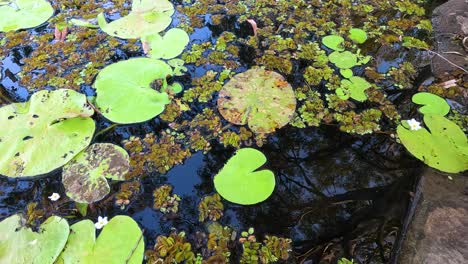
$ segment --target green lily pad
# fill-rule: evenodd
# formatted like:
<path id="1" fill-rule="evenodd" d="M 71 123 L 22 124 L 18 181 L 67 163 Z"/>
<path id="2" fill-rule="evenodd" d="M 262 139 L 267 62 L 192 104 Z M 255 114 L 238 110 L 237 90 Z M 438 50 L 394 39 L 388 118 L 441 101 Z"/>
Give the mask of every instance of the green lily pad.
<path id="1" fill-rule="evenodd" d="M 272 194 L 275 186 L 275 178 L 273 172 L 269 170 L 265 170 L 255 171 L 265 163 L 267 159 L 263 153 L 253 148 L 244 148 L 238 150 L 233 157 L 231 157 L 225 165 L 214 178 L 214 185 L 218 193 L 225 199 L 231 202 L 244 205 L 256 204 L 265 200 Z"/>
<path id="2" fill-rule="evenodd" d="M 336 90 L 336 94 L 342 99 L 345 100 L 349 98 L 350 97 L 354 99 L 355 100 L 362 102 L 366 100 L 367 100 L 367 96 L 365 92 L 365 90 L 366 90 L 371 87 L 371 84 L 361 77 L 355 76 L 353 76 L 346 80 L 342 80 L 341 85 L 341 87 Z"/>
<path id="3" fill-rule="evenodd" d="M 144 246 L 144 240 L 142 237 L 142 233 L 137 223 L 131 217 L 120 215 L 112 218 L 104 227 L 96 241 L 95 234 L 95 225 L 89 220 L 83 220 L 71 226 L 71 232 L 64 250 L 58 258 L 56 264 L 89 264 L 100 263 L 119 264 L 123 263 L 134 264 L 139 264 L 143 262 Z"/>
<path id="4" fill-rule="evenodd" d="M 183 86 L 182 84 L 178 82 L 174 82 L 173 84 L 168 86 L 166 89 L 170 90 L 171 92 L 175 94 L 179 93 L 183 90 Z"/>
<path id="5" fill-rule="evenodd" d="M 418 109 L 423 114 L 436 114 L 444 116 L 449 113 L 450 109 L 450 107 L 446 101 L 446 100 L 434 94 L 425 92 L 421 92 L 414 95 L 413 94 L 412 101 L 415 103 L 421 105 L 425 105 Z"/>
<path id="6" fill-rule="evenodd" d="M 429 130 L 423 128 L 416 130 L 410 130 L 401 125 L 398 126 L 397 131 L 399 137 L 402 143 L 409 152 L 429 166 L 445 172 L 455 173 L 464 171 L 468 169 L 468 141 L 466 136 L 462 130 L 453 122 L 440 115 L 424 114 L 424 122 Z"/>
<path id="7" fill-rule="evenodd" d="M 358 64 L 356 55 L 348 51 L 341 52 L 337 51 L 335 51 L 329 55 L 329 58 L 330 62 L 334 63 L 336 67 L 340 68 L 341 69 L 348 69 L 353 67 L 357 65 Z"/>
<path id="8" fill-rule="evenodd" d="M 12 177 L 34 176 L 44 174 L 62 166 L 72 159 L 78 153 L 89 145 L 95 130 L 95 123 L 90 117 L 94 112 L 87 104 L 85 95 L 71 90 L 61 89 L 54 91 L 42 90 L 32 95 L 29 101 L 25 103 L 15 103 L 0 108 L 0 117 L 2 129 L 0 129 L 0 174 Z"/>
<path id="9" fill-rule="evenodd" d="M 120 147 L 116 145 L 108 143 L 96 143 L 87 148 L 86 150 L 80 153 L 63 168 L 62 181 L 68 196 L 75 201 L 81 203 L 92 203 L 101 200 L 110 192 L 110 188 L 107 182 L 106 178 L 114 180 L 125 180 L 125 176 L 129 170 L 129 157 L 126 151 Z"/>
<path id="10" fill-rule="evenodd" d="M 97 93 L 96 103 L 102 114 L 108 119 L 116 123 L 126 124 L 142 122 L 146 121 L 156 116 L 164 111 L 165 107 L 170 101 L 168 95 L 152 89 L 150 85 L 154 80 L 163 79 L 172 74 L 172 68 L 162 61 L 150 58 L 135 58 L 112 64 L 101 70 L 96 78 L 94 85 Z"/>
<path id="11" fill-rule="evenodd" d="M 4 32 L 35 27 L 45 22 L 53 15 L 54 11 L 51 5 L 48 1 L 42 0 L 8 0 L 2 2 L 0 6 L 0 31 Z"/>
<path id="12" fill-rule="evenodd" d="M 295 95 L 290 84 L 278 73 L 261 69 L 251 69 L 245 72 L 235 75 L 229 82 L 225 84 L 219 94 L 218 105 L 218 109 L 222 116 L 228 121 L 235 124 L 240 125 L 248 124 L 249 128 L 256 133 L 267 133 L 274 132 L 276 128 L 281 128 L 290 121 L 295 111 L 296 105 Z"/>
<path id="13" fill-rule="evenodd" d="M 42 224 L 37 232 L 32 231 L 31 229 L 22 225 L 27 221 L 23 217 L 17 214 L 9 217 L 0 222 L 0 263 L 17 264 L 23 264 L 27 263 L 36 264 L 53 264 L 56 259 L 60 254 L 66 243 L 69 233 L 69 226 L 66 220 L 57 216 L 51 216 Z"/>
<path id="14" fill-rule="evenodd" d="M 340 36 L 334 35 L 328 35 L 330 36 L 326 36 L 322 39 L 322 43 L 327 47 L 333 50 L 338 51 L 344 51 L 344 47 L 342 45 L 343 41 L 344 43 L 344 38 Z"/>
<path id="15" fill-rule="evenodd" d="M 171 17 L 174 12 L 174 7 L 168 0 L 160 0 L 156 1 L 152 0 L 134 0 L 132 3 L 132 10 L 128 15 L 117 20 L 107 23 L 103 13 L 98 15 L 98 23 L 103 31 L 112 36 L 126 39 L 139 38 L 146 35 L 156 34 L 166 29 L 172 21 Z"/>
<path id="16" fill-rule="evenodd" d="M 356 43 L 360 44 L 364 43 L 367 39 L 367 34 L 364 30 L 356 28 L 352 28 L 349 32 L 349 33 L 348 37 Z"/>
<path id="17" fill-rule="evenodd" d="M 187 33 L 183 30 L 178 28 L 172 28 L 162 37 L 158 34 L 150 35 L 143 37 L 142 40 L 148 42 L 150 48 L 149 53 L 150 57 L 157 59 L 171 59 L 181 54 L 189 42 L 189 37 Z"/>
<path id="18" fill-rule="evenodd" d="M 78 19 L 72 19 L 68 22 L 72 25 L 78 26 L 85 27 L 93 29 L 99 28 L 99 26 L 92 23 L 88 20 Z"/>
<path id="19" fill-rule="evenodd" d="M 350 69 L 340 69 L 340 74 L 345 78 L 349 78 L 353 76 L 353 71 Z"/>

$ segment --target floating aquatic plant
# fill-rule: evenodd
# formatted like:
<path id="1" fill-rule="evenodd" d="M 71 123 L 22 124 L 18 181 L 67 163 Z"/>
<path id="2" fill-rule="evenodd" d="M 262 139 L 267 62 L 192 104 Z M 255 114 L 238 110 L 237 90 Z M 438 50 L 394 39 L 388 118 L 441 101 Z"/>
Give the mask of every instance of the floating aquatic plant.
<path id="1" fill-rule="evenodd" d="M 153 250 L 148 250 L 146 253 L 148 263 L 158 263 L 165 264 L 180 263 L 195 264 L 195 255 L 192 251 L 192 247 L 190 243 L 186 242 L 185 232 L 173 232 L 168 236 L 158 236 Z"/>
<path id="2" fill-rule="evenodd" d="M 179 204 L 181 200 L 181 198 L 176 194 L 171 195 L 172 190 L 172 186 L 166 184 L 159 187 L 153 192 L 153 196 L 154 200 L 153 208 L 160 210 L 163 213 L 177 213 L 179 208 Z"/>
<path id="3" fill-rule="evenodd" d="M 360 44 L 364 43 L 367 39 L 367 34 L 364 30 L 357 28 L 353 28 L 351 29 L 350 29 L 348 37 L 353 41 L 356 43 Z"/>
<path id="4" fill-rule="evenodd" d="M 423 128 L 415 130 L 405 128 L 406 124 L 398 125 L 397 132 L 402 143 L 410 153 L 428 165 L 439 170 L 452 173 L 462 172 L 468 169 L 468 141 L 464 132 L 454 123 L 441 115 L 433 114 L 424 114 L 424 123 L 428 129 Z"/>
<path id="5" fill-rule="evenodd" d="M 112 264 L 125 263 L 139 264 L 143 262 L 144 248 L 144 241 L 142 232 L 137 224 L 131 217 L 120 215 L 112 218 L 103 228 L 99 236 L 95 237 L 96 232 L 95 226 L 92 221 L 88 220 L 81 221 L 69 227 L 71 231 L 63 251 L 60 255 L 55 263 L 71 264 L 114 263 Z"/>
<path id="6" fill-rule="evenodd" d="M 149 49 L 148 53 L 152 58 L 159 59 L 171 59 L 181 54 L 185 48 L 189 41 L 189 37 L 187 33 L 183 30 L 178 28 L 172 28 L 166 32 L 164 36 L 160 36 L 159 34 L 147 35 L 142 38 L 142 41 L 148 43 L 150 49 Z"/>
<path id="7" fill-rule="evenodd" d="M 125 39 L 140 38 L 146 35 L 156 34 L 162 31 L 168 27 L 173 19 L 171 17 L 174 12 L 173 4 L 166 0 L 159 0 L 155 1 L 149 0 L 133 0 L 131 12 L 126 16 L 114 21 L 107 23 L 104 14 L 102 13 L 98 15 L 98 23 L 101 29 L 109 35 Z"/>
<path id="8" fill-rule="evenodd" d="M 199 212 L 199 221 L 202 222 L 208 219 L 212 221 L 216 221 L 222 217 L 223 216 L 224 206 L 221 200 L 221 198 L 219 194 L 215 194 L 213 195 L 204 197 L 198 206 Z"/>
<path id="9" fill-rule="evenodd" d="M 364 79 L 364 78 L 357 76 L 353 76 L 348 79 L 342 80 L 341 83 L 341 87 L 336 90 L 336 93 L 341 99 L 346 100 L 349 98 L 352 98 L 358 101 L 364 102 L 367 98 L 365 91 L 371 87 L 371 84 Z"/>
<path id="10" fill-rule="evenodd" d="M 257 133 L 270 133 L 287 124 L 291 119 L 296 107 L 296 100 L 291 85 L 279 74 L 274 72 L 261 69 L 252 69 L 236 75 L 226 83 L 219 94 L 218 105 L 218 110 L 225 119 L 232 123 L 239 125 L 248 124 L 250 129 Z"/>
<path id="11" fill-rule="evenodd" d="M 90 117 L 94 112 L 87 104 L 85 95 L 66 89 L 61 89 L 54 91 L 40 91 L 32 95 L 29 101 L 25 103 L 15 103 L 0 108 L 0 119 L 3 127 L 0 131 L 0 154 L 0 174 L 12 177 L 34 176 L 47 173 L 64 165 L 82 150 L 88 146 L 92 138 L 95 128 L 95 123 Z"/>
<path id="12" fill-rule="evenodd" d="M 51 216 L 40 226 L 38 232 L 34 232 L 31 228 L 24 226 L 25 219 L 20 215 L 16 214 L 9 217 L 0 222 L 0 263 L 19 264 L 29 263 L 38 264 L 53 264 L 64 247 L 69 235 L 69 226 L 66 220 L 57 216 Z"/>
<path id="13" fill-rule="evenodd" d="M 35 27 L 47 21 L 53 14 L 54 10 L 49 2 L 45 0 L 7 0 L 0 3 L 0 31 L 4 32 Z"/>
<path id="14" fill-rule="evenodd" d="M 224 166 L 214 178 L 214 185 L 218 193 L 225 199 L 231 202 L 246 205 L 255 204 L 266 200 L 273 192 L 275 185 L 275 178 L 273 172 L 269 170 L 265 170 L 255 171 L 266 162 L 266 158 L 262 152 L 252 148 L 244 148 L 238 150 L 227 162 Z"/>
<path id="15" fill-rule="evenodd" d="M 415 104 L 425 105 L 419 108 L 419 112 L 420 112 L 425 115 L 428 114 L 432 114 L 444 116 L 449 113 L 450 109 L 450 107 L 446 100 L 434 94 L 425 92 L 421 92 L 414 95 L 413 94 L 412 100 Z"/>
<path id="16" fill-rule="evenodd" d="M 164 111 L 165 105 L 170 102 L 168 95 L 163 90 L 168 85 L 164 83 L 167 75 L 172 75 L 172 68 L 163 61 L 149 58 L 135 58 L 112 64 L 101 70 L 96 78 L 94 85 L 97 94 L 96 103 L 102 114 L 108 119 L 114 122 L 123 124 L 136 123 L 146 121 L 156 116 Z M 154 80 L 162 80 L 159 87 L 152 88 L 151 85 Z"/>
<path id="17" fill-rule="evenodd" d="M 357 65 L 358 63 L 357 57 L 355 54 L 348 51 L 341 52 L 337 51 L 331 53 L 328 58 L 329 58 L 330 62 L 334 63 L 336 67 L 340 68 L 341 69 L 348 69 L 353 67 Z"/>
<path id="18" fill-rule="evenodd" d="M 68 196 L 75 201 L 81 203 L 92 203 L 101 200 L 110 192 L 110 188 L 105 178 L 118 181 L 125 180 L 125 177 L 129 170 L 129 157 L 126 151 L 120 147 L 116 145 L 108 143 L 97 143 L 92 145 L 76 156 L 67 164 L 63 167 L 62 181 Z"/>
<path id="19" fill-rule="evenodd" d="M 334 35 L 328 35 L 330 36 L 326 36 L 322 39 L 322 43 L 327 47 L 333 50 L 338 51 L 344 51 L 344 47 L 342 45 L 343 41 L 344 43 L 344 38 L 340 36 Z"/>

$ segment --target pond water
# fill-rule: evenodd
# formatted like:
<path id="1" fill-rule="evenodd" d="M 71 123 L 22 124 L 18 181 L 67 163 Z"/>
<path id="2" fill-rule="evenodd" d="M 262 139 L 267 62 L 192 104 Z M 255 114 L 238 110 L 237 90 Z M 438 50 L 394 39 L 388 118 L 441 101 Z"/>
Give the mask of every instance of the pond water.
<path id="1" fill-rule="evenodd" d="M 231 227 L 239 233 L 253 227 L 258 241 L 269 235 L 292 238 L 292 251 L 288 260 L 280 260 L 281 263 L 332 263 L 343 257 L 353 258 L 360 263 L 387 263 L 394 256 L 395 244 L 402 232 L 402 225 L 411 202 L 411 195 L 422 169 L 421 163 L 410 156 L 403 147 L 385 132 L 359 135 L 342 132 L 337 124 L 330 123 L 315 127 L 299 128 L 288 125 L 268 136 L 257 148 L 264 153 L 268 161 L 263 167 L 275 172 L 276 186 L 273 194 L 264 202 L 249 206 L 241 206 L 224 200 L 224 213 L 218 222 Z M 184 231 L 196 254 L 204 251 L 198 235 L 206 230 L 206 223 L 199 221 L 198 204 L 203 197 L 214 194 L 213 178 L 237 149 L 231 146 L 226 147 L 216 139 L 211 138 L 209 149 L 191 149 L 191 155 L 165 172 L 146 168 L 143 174 L 134 178 L 142 184 L 126 206 L 116 205 L 114 195 L 120 191 L 121 183 L 112 182 L 110 195 L 90 207 L 85 218 L 77 213 L 73 201 L 64 199 L 55 204 L 46 198 L 55 191 L 65 197 L 59 169 L 38 179 L 12 179 L 0 176 L 0 220 L 18 212 L 25 212 L 29 203 L 36 202 L 46 215 L 56 214 L 67 217 L 71 224 L 86 218 L 95 222 L 98 216 L 130 215 L 144 231 L 145 249 L 152 249 L 159 235 L 169 235 L 173 230 Z M 37 39 L 30 43 L 20 43 L 4 54 L 0 64 L 2 76 L 0 89 L 13 101 L 26 101 L 34 91 L 20 81 L 23 68 L 36 49 L 44 48 Z M 171 128 L 171 123 L 192 119 L 206 108 L 216 109 L 216 96 L 204 102 L 190 102 L 190 111 L 182 113 L 178 120 L 170 122 L 156 118 L 140 124 L 118 126 L 96 137 L 94 142 L 109 142 L 123 146 L 123 141 L 135 137 L 143 137 L 149 133 L 157 134 Z M 254 32 L 249 23 L 239 21 L 236 15 L 222 17 L 221 23 L 213 24 L 213 14 L 205 14 L 201 27 L 194 27 L 190 35 L 190 46 L 207 42 L 215 44 L 223 32 L 233 32 L 238 38 L 249 38 Z M 406 61 L 423 64 L 424 56 L 420 51 L 385 48 L 375 42 L 364 47 L 362 51 L 373 56 L 375 61 L 372 65 L 378 73 L 386 73 Z M 174 193 L 181 197 L 179 212 L 175 214 L 164 214 L 153 208 L 153 191 L 163 184 L 171 184 Z M 187 63 L 187 74 L 174 78 L 183 84 L 186 90 L 195 86 L 191 80 L 204 76 L 210 70 L 221 72 L 224 66 L 215 64 L 196 65 Z M 119 40 L 106 64 L 144 55 L 138 43 Z M 238 64 L 234 71 L 242 73 L 257 63 L 252 56 L 257 56 L 246 43 L 239 42 L 234 45 L 243 53 L 233 60 Z M 296 88 L 304 82 L 303 78 L 294 79 L 303 73 L 305 62 L 297 62 L 286 79 Z M 402 112 L 412 111 L 403 105 L 408 101 L 408 95 L 395 91 L 389 94 L 390 100 L 399 101 Z M 25 32 L 29 37 L 53 33 L 53 26 L 48 24 Z M 78 90 L 89 96 L 96 95 L 92 85 L 93 78 L 78 85 Z M 237 263 L 241 257 L 242 247 L 238 244 L 231 247 L 230 263 Z M 428 77 L 421 66 L 410 80 L 417 86 Z M 99 131 L 113 124 L 98 115 L 95 119 Z M 175 27 L 184 22 L 182 11 L 178 9 L 170 27 Z M 43 78 L 43 69 L 34 69 L 35 80 Z M 355 75 L 364 75 L 365 66 L 354 68 Z M 118 19 L 120 15 L 115 13 L 107 19 Z M 62 63 L 69 57 L 64 56 L 55 62 Z M 322 82 L 317 89 L 323 91 L 326 85 Z M 218 6 L 230 1 L 214 1 Z M 54 85 L 47 83 L 45 89 L 53 89 Z M 414 29 L 413 35 L 424 34 Z M 171 1 L 176 5 L 186 1 Z M 385 14 L 380 19 L 391 20 Z M 259 29 L 263 20 L 259 18 Z M 8 40 L 12 41 L 12 35 L 8 35 Z M 63 14 L 65 8 L 56 14 Z M 137 48 L 127 48 L 131 44 Z M 223 127 L 229 123 L 222 121 Z M 61 1 L 52 1 L 56 5 Z M 367 1 L 355 1 L 363 4 Z"/>

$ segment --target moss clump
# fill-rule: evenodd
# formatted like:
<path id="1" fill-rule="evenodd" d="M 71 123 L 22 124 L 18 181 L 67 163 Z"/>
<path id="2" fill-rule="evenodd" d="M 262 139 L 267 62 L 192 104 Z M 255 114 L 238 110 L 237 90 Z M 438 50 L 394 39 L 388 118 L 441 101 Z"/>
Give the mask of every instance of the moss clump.
<path id="1" fill-rule="evenodd" d="M 198 206 L 199 212 L 199 222 L 203 222 L 207 219 L 212 221 L 216 221 L 222 217 L 223 216 L 224 206 L 222 202 L 221 203 L 221 198 L 219 194 L 215 194 L 213 195 L 204 197 L 201 201 Z"/>
<path id="2" fill-rule="evenodd" d="M 130 178 L 142 176 L 146 173 L 155 171 L 161 173 L 165 173 L 175 165 L 180 164 L 188 157 L 191 156 L 191 152 L 178 142 L 176 136 L 163 131 L 159 137 L 157 137 L 153 134 L 147 134 L 143 139 L 136 137 L 130 137 L 130 139 L 124 141 L 124 147 L 129 153 L 131 170 L 127 177 Z"/>
<path id="3" fill-rule="evenodd" d="M 115 197 L 116 199 L 115 203 L 120 206 L 124 206 L 129 204 L 131 199 L 139 193 L 141 185 L 139 181 L 131 181 L 129 182 L 121 183 L 119 192 L 118 193 L 117 192 Z"/>
<path id="4" fill-rule="evenodd" d="M 168 236 L 158 236 L 153 250 L 148 250 L 145 252 L 147 263 L 154 264 L 167 264 L 178 263 L 195 264 L 196 257 L 192 250 L 191 244 L 187 242 L 186 243 L 185 232 L 173 232 Z"/>
<path id="5" fill-rule="evenodd" d="M 180 197 L 176 194 L 171 195 L 172 190 L 172 186 L 168 185 L 163 185 L 159 187 L 153 192 L 154 202 L 153 208 L 159 210 L 163 213 L 177 213 L 179 207 Z"/>

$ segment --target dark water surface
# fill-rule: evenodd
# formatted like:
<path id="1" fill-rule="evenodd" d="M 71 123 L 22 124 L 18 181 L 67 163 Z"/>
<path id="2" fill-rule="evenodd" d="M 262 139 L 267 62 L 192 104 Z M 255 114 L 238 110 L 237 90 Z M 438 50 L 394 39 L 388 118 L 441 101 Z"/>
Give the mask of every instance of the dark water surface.
<path id="1" fill-rule="evenodd" d="M 259 241 L 267 234 L 293 238 L 294 253 L 289 262 L 293 263 L 308 259 L 305 263 L 312 263 L 328 254 L 332 258 L 352 255 L 365 263 L 383 263 L 390 258 L 392 247 L 405 216 L 415 182 L 420 171 L 420 163 L 406 155 L 402 147 L 388 139 L 388 135 L 378 135 L 354 137 L 340 132 L 333 126 L 299 129 L 288 126 L 278 131 L 260 150 L 266 155 L 268 161 L 265 167 L 275 172 L 277 184 L 273 195 L 264 202 L 253 206 L 240 206 L 224 201 L 225 211 L 220 221 L 224 225 L 229 225 L 239 232 L 254 226 Z M 201 198 L 214 193 L 212 178 L 235 151 L 212 141 L 212 150 L 205 154 L 200 152 L 193 155 L 181 165 L 177 165 L 164 175 L 154 174 L 144 178 L 138 198 L 123 209 L 109 202 L 109 206 L 91 208 L 88 217 L 95 222 L 98 215 L 114 216 L 120 214 L 127 214 L 133 217 L 145 231 L 145 241 L 148 249 L 154 244 L 157 236 L 169 234 L 172 228 L 186 232 L 190 241 L 197 231 L 204 231 L 204 226 L 198 222 L 198 204 Z M 28 180 L 0 178 L 0 220 L 18 212 L 24 211 L 27 203 L 35 201 L 50 205 L 44 210 L 63 215 L 67 215 L 72 203 L 65 203 L 54 207 L 46 197 L 55 191 L 65 197 L 59 170 L 45 178 Z M 0 83 L 14 101 L 26 101 L 30 95 L 27 89 L 18 84 L 17 75 L 21 70 L 21 60 L 29 54 L 32 47 L 26 46 L 14 50 L 1 63 L 2 78 Z M 182 198 L 178 217 L 170 219 L 154 209 L 152 193 L 156 187 L 167 182 L 174 187 L 173 192 Z M 98 138 L 98 141 L 119 143 L 131 135 L 140 136 L 150 132 L 157 132 L 164 128 L 156 119 L 145 123 L 121 127 Z M 191 37 L 191 44 L 217 40 L 209 26 L 195 30 Z M 379 71 L 384 72 L 406 59 L 407 54 L 390 56 L 386 55 L 378 66 Z M 201 76 L 212 67 L 189 67 L 190 78 Z M 98 117 L 97 124 L 98 130 L 110 124 Z M 89 95 L 95 94 L 91 87 L 83 86 L 81 91 Z M 120 60 L 142 54 L 126 54 L 122 50 Z M 191 80 L 180 78 L 187 88 Z M 113 183 L 113 190 L 118 190 L 118 183 Z M 245 65 L 237 70 L 244 71 L 249 66 Z M 71 223 L 82 220 L 70 218 Z"/>

